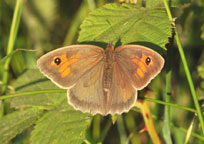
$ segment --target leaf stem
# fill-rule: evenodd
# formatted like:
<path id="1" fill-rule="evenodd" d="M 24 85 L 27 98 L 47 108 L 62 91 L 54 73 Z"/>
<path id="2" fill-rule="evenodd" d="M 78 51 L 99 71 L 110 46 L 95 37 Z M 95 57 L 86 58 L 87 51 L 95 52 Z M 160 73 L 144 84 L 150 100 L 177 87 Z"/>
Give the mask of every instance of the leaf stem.
<path id="1" fill-rule="evenodd" d="M 192 79 L 188 66 L 185 56 L 180 40 L 178 34 L 177 30 L 173 21 L 173 20 L 169 7 L 167 3 L 167 0 L 163 0 L 164 4 L 165 7 L 170 21 L 172 22 L 174 31 L 175 33 L 175 37 L 178 48 L 181 58 L 184 68 L 188 82 L 191 92 L 193 98 L 194 104 L 196 108 L 197 112 L 200 122 L 201 128 L 204 135 L 204 120 L 201 109 L 199 103 L 197 95 L 195 89 Z"/>

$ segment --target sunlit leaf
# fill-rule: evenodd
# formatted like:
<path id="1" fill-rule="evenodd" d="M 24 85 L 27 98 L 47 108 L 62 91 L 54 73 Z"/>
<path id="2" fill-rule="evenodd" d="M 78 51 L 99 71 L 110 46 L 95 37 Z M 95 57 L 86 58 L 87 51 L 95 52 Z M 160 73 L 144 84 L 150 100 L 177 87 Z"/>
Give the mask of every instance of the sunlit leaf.
<path id="1" fill-rule="evenodd" d="M 152 43 L 163 48 L 167 42 L 168 44 L 168 39 L 171 35 L 171 26 L 166 13 L 164 9 L 158 9 L 138 8 L 133 5 L 129 4 L 122 4 L 124 5 L 116 4 L 108 4 L 92 12 L 88 15 L 81 26 L 81 30 L 80 35 L 78 41 L 81 42 L 91 41 L 96 42 L 102 42 L 107 43 L 111 41 L 114 43 L 119 42 L 124 45 L 124 44 L 140 42 L 147 43 Z"/>
<path id="2" fill-rule="evenodd" d="M 48 112 L 41 118 L 39 120 L 36 124 L 35 129 L 32 133 L 32 137 L 31 140 L 33 144 L 51 144 L 49 143 L 64 144 L 66 143 L 71 144 L 78 144 L 82 143 L 85 138 L 85 131 L 87 127 L 87 123 L 86 120 L 89 119 L 86 114 L 82 114 L 81 112 L 74 110 L 70 105 L 69 107 L 66 101 L 56 109 Z"/>
<path id="3" fill-rule="evenodd" d="M 41 107 L 45 109 L 55 108 L 55 106 L 59 104 L 65 99 L 66 99 L 66 93 L 46 93 L 44 94 L 38 94 L 31 96 L 26 96 L 16 97 L 8 100 L 10 103 L 12 107 L 17 108 L 27 107 L 32 106 Z M 21 76 L 17 79 L 16 91 L 17 93 L 20 92 L 32 91 L 39 90 L 59 89 L 58 87 L 49 80 L 42 75 L 37 69 L 32 69 L 34 70 L 29 70 L 27 71 Z"/>
<path id="4" fill-rule="evenodd" d="M 39 117 L 39 121 L 36 122 L 34 131 L 32 133 L 32 137 L 31 139 L 32 143 L 44 143 L 42 144 L 51 143 L 63 144 L 66 143 L 82 143 L 85 138 L 85 131 L 87 126 L 87 122 L 89 119 L 90 114 L 84 114 L 80 112 L 75 110 L 68 104 L 67 100 L 66 93 L 58 93 L 60 94 L 52 93 L 44 93 L 46 94 L 41 94 L 26 96 L 17 97 L 6 101 L 10 102 L 11 106 L 15 108 L 32 107 L 47 109 L 44 114 Z M 32 91 L 47 89 L 57 89 L 57 87 L 49 80 L 42 76 L 38 70 L 29 70 L 22 75 L 22 76 L 18 78 L 17 83 L 17 92 Z M 25 117 L 22 115 L 22 120 Z M 6 120 L 11 121 L 10 118 Z"/>
<path id="5" fill-rule="evenodd" d="M 11 113 L 12 114 L 9 114 L 0 119 L 0 144 L 5 143 L 7 142 L 18 134 L 22 132 L 24 130 L 29 127 L 33 124 L 34 124 L 37 119 L 42 113 L 42 111 L 34 108 L 30 108 L 32 109 L 28 109 Z"/>
<path id="6" fill-rule="evenodd" d="M 184 5 L 187 4 L 191 3 L 191 0 L 168 0 L 168 4 L 172 7 L 179 7 Z M 164 7 L 164 5 L 163 0 L 146 0 L 146 7 Z"/>
<path id="7" fill-rule="evenodd" d="M 194 122 L 195 124 L 194 119 L 195 121 L 195 116 L 194 116 L 192 121 L 188 129 L 185 140 L 185 144 L 189 143 L 189 140 L 192 133 Z"/>

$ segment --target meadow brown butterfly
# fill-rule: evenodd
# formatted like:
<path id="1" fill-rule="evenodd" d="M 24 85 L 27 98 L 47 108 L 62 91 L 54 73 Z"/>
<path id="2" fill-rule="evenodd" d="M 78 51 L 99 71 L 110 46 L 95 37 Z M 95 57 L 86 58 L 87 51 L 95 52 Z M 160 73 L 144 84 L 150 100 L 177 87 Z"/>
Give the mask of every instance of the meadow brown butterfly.
<path id="1" fill-rule="evenodd" d="M 143 89 L 161 70 L 164 64 L 164 58 L 156 52 L 146 47 L 139 45 L 127 45 L 119 46 L 115 50 L 111 42 L 109 43 L 106 49 L 92 45 L 73 45 L 57 49 L 42 56 L 37 62 L 37 64 L 41 72 L 50 79 L 57 85 L 62 88 L 67 90 L 67 95 L 68 101 L 74 108 L 83 112 L 89 112 L 96 115 L 98 113 L 102 115 L 112 114 L 120 114 L 124 112 L 128 112 L 135 104 L 137 97 L 137 90 Z"/>

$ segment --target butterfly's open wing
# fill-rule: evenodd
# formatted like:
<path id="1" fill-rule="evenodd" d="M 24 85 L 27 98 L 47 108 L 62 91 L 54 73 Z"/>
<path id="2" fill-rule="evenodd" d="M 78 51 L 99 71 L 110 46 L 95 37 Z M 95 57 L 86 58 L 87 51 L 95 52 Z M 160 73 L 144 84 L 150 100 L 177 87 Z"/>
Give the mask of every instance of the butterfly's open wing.
<path id="1" fill-rule="evenodd" d="M 100 113 L 101 115 L 114 114 L 121 114 L 121 113 L 129 111 L 130 108 L 135 104 L 137 96 L 137 92 L 133 87 L 129 78 L 125 75 L 123 70 L 120 66 L 115 63 L 113 65 L 113 73 L 112 78 L 111 89 L 107 92 L 105 92 L 103 88 L 104 72 L 104 63 L 105 62 L 101 61 L 94 67 L 87 72 L 76 84 L 76 85 L 67 92 L 68 100 L 69 103 L 76 109 L 80 110 L 84 112 L 90 112 L 93 114 Z"/>
<path id="2" fill-rule="evenodd" d="M 116 47 L 115 53 L 115 57 L 116 61 L 120 66 L 123 70 L 125 75 L 127 75 L 131 81 L 134 87 L 134 88 L 139 90 L 144 88 L 144 87 L 148 85 L 148 84 L 161 70 L 164 64 L 164 60 L 161 55 L 160 55 L 156 52 L 146 47 L 138 45 L 125 45 L 117 48 Z"/>
<path id="3" fill-rule="evenodd" d="M 73 45 L 71 46 L 63 47 L 48 53 L 42 56 L 37 62 L 37 64 L 41 72 L 45 75 L 61 88 L 68 89 L 72 87 L 83 75 L 85 75 L 88 70 L 96 66 L 103 59 L 104 51 L 102 48 L 96 46 L 90 45 Z"/>
<path id="4" fill-rule="evenodd" d="M 103 61 L 100 61 L 97 65 L 88 70 L 85 75 L 84 75 L 77 81 L 76 85 L 67 92 L 68 101 L 74 108 L 82 111 L 83 112 L 90 112 L 93 114 L 99 113 L 103 115 L 105 114 L 104 98 L 103 83 L 104 63 Z"/>
<path id="5" fill-rule="evenodd" d="M 137 97 L 137 92 L 132 85 L 131 81 L 121 66 L 117 62 L 114 62 L 113 67 L 112 81 L 110 90 L 107 92 L 107 96 L 105 97 L 108 97 L 107 104 L 107 113 L 112 114 L 112 115 L 118 113 L 116 114 L 120 114 L 124 112 L 128 112 L 130 108 L 132 108 L 134 105 L 136 101 Z"/>

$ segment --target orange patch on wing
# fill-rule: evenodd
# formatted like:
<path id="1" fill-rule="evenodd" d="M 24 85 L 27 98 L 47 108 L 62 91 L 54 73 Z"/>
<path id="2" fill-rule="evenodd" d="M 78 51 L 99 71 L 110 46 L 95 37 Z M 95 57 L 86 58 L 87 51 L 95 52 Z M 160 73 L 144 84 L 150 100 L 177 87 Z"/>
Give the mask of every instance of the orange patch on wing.
<path id="1" fill-rule="evenodd" d="M 62 63 L 62 64 L 59 69 L 58 72 L 63 72 L 65 70 L 67 69 L 65 68 L 69 68 L 67 67 L 77 61 L 79 60 L 77 59 L 71 59 L 69 60 L 65 61 L 67 62 Z"/>
<path id="2" fill-rule="evenodd" d="M 137 69 L 137 73 L 142 79 L 144 76 L 144 75 L 143 71 L 139 68 Z"/>
<path id="3" fill-rule="evenodd" d="M 67 69 L 62 72 L 61 77 L 64 78 L 66 76 L 70 74 L 70 68 L 68 67 Z"/>
<path id="4" fill-rule="evenodd" d="M 78 54 L 74 55 L 73 55 L 70 57 L 68 59 L 66 54 L 64 54 L 60 56 L 56 56 L 54 57 L 52 62 L 51 65 L 56 67 L 57 69 L 58 67 L 58 72 L 62 73 L 61 74 L 61 77 L 64 78 L 66 76 L 71 74 L 71 70 L 70 65 L 78 61 L 79 58 L 81 58 L 81 55 Z M 53 61 L 57 58 L 59 58 L 61 61 L 62 62 L 58 65 Z"/>
<path id="5" fill-rule="evenodd" d="M 132 62 L 136 63 L 137 65 L 138 63 L 139 68 L 143 70 L 143 72 L 146 72 L 147 70 L 143 62 L 136 59 L 132 59 Z"/>

